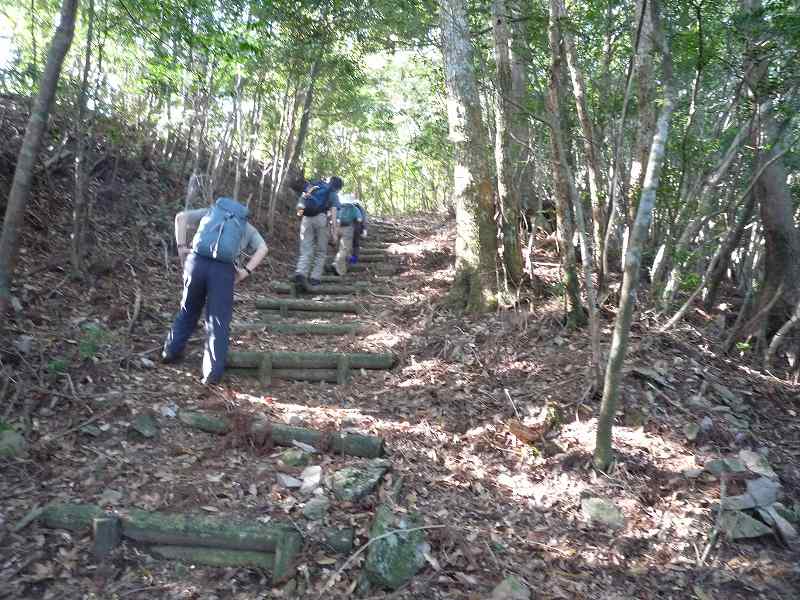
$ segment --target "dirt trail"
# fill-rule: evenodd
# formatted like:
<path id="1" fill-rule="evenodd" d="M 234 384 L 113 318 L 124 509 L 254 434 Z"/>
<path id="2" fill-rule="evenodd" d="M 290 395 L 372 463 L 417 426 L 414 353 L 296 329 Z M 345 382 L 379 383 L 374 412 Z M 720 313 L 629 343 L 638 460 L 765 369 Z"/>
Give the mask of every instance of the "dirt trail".
<path id="1" fill-rule="evenodd" d="M 201 335 L 180 365 L 159 365 L 152 350 L 160 345 L 179 297 L 178 267 L 137 269 L 137 280 L 119 283 L 129 270 L 101 279 L 90 295 L 91 310 L 81 309 L 78 294 L 64 294 L 65 304 L 14 329 L 15 337 L 50 338 L 42 354 L 15 352 L 39 374 L 25 407 L 33 446 L 26 459 L 2 459 L 0 578 L 5 581 L 0 598 L 218 598 L 315 597 L 347 559 L 313 542 L 321 527 L 302 516 L 306 498 L 278 483 L 277 473 L 299 475 L 276 460 L 283 448 L 257 447 L 240 430 L 223 437 L 187 428 L 174 417 L 176 410 L 191 409 L 228 417 L 257 414 L 279 422 L 322 430 L 355 430 L 385 438 L 392 467 L 375 493 L 355 502 L 332 501 L 324 525 L 356 528 L 355 550 L 365 542 L 377 506 L 401 477 L 404 509 L 421 514 L 428 530 L 428 564 L 392 598 L 484 598 L 505 575 L 516 574 L 541 598 L 789 598 L 800 593 L 797 556 L 770 539 L 734 543 L 723 540 L 703 566 L 698 561 L 713 525 L 712 504 L 719 499 L 719 481 L 693 472 L 707 460 L 746 447 L 766 448 L 790 498 L 800 499 L 800 477 L 795 456 L 800 449 L 800 435 L 784 417 L 792 407 L 796 391 L 723 362 L 704 350 L 704 338 L 652 337 L 641 325 L 634 333 L 630 365 L 642 369 L 628 375 L 615 441 L 622 460 L 612 475 L 598 475 L 589 466 L 598 400 L 584 397 L 589 348 L 585 332 L 564 330 L 557 298 L 524 298 L 526 309 L 472 319 L 451 312 L 443 301 L 452 277 L 453 228 L 439 219 L 403 219 L 406 240 L 390 247 L 402 269 L 394 276 L 368 276 L 369 289 L 355 298 L 366 310 L 358 317 L 337 317 L 330 322 L 359 321 L 367 330 L 360 336 L 292 336 L 256 330 L 234 330 L 232 350 L 372 352 L 395 352 L 400 363 L 391 371 L 356 371 L 349 386 L 277 380 L 265 391 L 255 379 L 232 374 L 220 388 L 206 389 L 199 384 Z M 259 521 L 290 519 L 309 539 L 293 581 L 273 588 L 264 573 L 254 569 L 192 567 L 152 557 L 144 548 L 125 542 L 106 565 L 97 565 L 91 557 L 89 536 L 44 528 L 36 520 L 14 533 L 13 528 L 36 506 L 55 501 L 91 502 L 113 507 L 228 516 Z M 248 323 L 260 318 L 254 300 L 267 294 L 269 282 L 289 275 L 292 240 L 236 294 L 235 320 Z M 689 402 L 703 380 L 713 409 L 727 389 L 740 405 L 711 419 L 712 426 L 694 442 L 687 442 L 683 425 L 707 414 Z M 585 523 L 580 501 L 589 495 L 611 499 L 622 511 L 626 523 L 618 531 Z M 352 560 L 324 597 L 352 595 L 364 556 Z M 365 460 L 329 454 L 314 455 L 325 476 Z M 159 426 L 158 438 L 144 439 L 129 426 L 141 414 L 152 414 Z M 131 336 L 126 335 L 137 286 L 145 300 Z M 90 315 L 106 327 L 91 340 L 83 327 Z M 539 257 L 542 280 L 557 282 L 557 266 L 549 273 L 546 257 Z M 72 368 L 52 365 L 59 356 L 73 356 Z M 35 294 L 52 294 L 50 273 Z M 613 315 L 605 315 L 604 328 L 612 326 Z"/>

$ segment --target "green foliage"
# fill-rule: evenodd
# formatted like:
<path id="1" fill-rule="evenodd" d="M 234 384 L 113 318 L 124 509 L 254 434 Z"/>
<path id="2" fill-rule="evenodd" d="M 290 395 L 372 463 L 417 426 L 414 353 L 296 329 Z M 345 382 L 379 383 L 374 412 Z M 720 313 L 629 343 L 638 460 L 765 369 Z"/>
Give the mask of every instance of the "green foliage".
<path id="1" fill-rule="evenodd" d="M 52 375 L 62 374 L 66 372 L 68 368 L 68 363 L 66 360 L 58 358 L 60 359 L 54 359 L 48 362 L 47 367 L 47 372 Z"/>
<path id="2" fill-rule="evenodd" d="M 94 357 L 99 350 L 101 345 L 108 339 L 108 333 L 102 326 L 95 324 L 88 324 L 82 328 L 78 348 L 80 357 L 85 360 Z"/>
<path id="3" fill-rule="evenodd" d="M 680 290 L 684 292 L 693 292 L 698 286 L 700 284 L 701 278 L 699 274 L 691 272 L 682 274 L 680 284 Z"/>

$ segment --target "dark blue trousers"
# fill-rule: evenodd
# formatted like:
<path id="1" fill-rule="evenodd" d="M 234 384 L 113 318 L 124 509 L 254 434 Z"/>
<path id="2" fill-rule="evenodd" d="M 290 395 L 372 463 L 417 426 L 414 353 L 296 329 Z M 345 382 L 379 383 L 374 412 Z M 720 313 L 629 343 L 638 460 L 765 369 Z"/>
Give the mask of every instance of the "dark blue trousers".
<path id="1" fill-rule="evenodd" d="M 203 362 L 203 383 L 217 383 L 223 374 L 228 350 L 230 325 L 233 309 L 233 292 L 235 276 L 234 265 L 203 257 L 191 252 L 185 261 L 183 277 L 184 283 L 183 295 L 179 312 L 167 337 L 164 348 L 165 356 L 176 357 L 182 354 L 188 340 L 195 329 L 202 310 L 205 304 L 206 310 L 206 341 Z"/>

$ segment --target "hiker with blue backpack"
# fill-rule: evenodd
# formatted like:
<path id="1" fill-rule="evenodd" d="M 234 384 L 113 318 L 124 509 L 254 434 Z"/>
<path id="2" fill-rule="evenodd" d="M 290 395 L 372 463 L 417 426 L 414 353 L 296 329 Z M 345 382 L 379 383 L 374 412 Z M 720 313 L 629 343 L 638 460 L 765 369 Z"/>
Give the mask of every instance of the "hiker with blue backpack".
<path id="1" fill-rule="evenodd" d="M 309 291 L 320 284 L 327 256 L 327 249 L 330 233 L 336 240 L 337 232 L 337 211 L 340 205 L 338 193 L 343 187 L 343 180 L 335 175 L 326 180 L 311 182 L 300 196 L 297 206 L 297 214 L 302 217 L 300 231 L 299 254 L 293 278 L 295 285 L 302 291 Z M 329 233 L 328 218 L 329 212 L 333 231 Z"/>
<path id="2" fill-rule="evenodd" d="M 230 323 L 232 318 L 234 285 L 246 279 L 261 262 L 267 253 L 267 246 L 263 238 L 248 220 L 249 210 L 231 198 L 221 197 L 208 209 L 184 210 L 175 216 L 175 235 L 179 257 L 183 265 L 183 292 L 180 309 L 165 342 L 162 354 L 162 362 L 171 363 L 179 360 L 205 306 L 206 310 L 206 341 L 202 368 L 204 384 L 217 384 L 223 374 L 228 348 Z M 189 225 L 197 227 L 191 246 L 187 246 L 187 229 Z M 238 262 L 241 252 L 252 253 L 248 261 L 240 266 Z"/>
<path id="3" fill-rule="evenodd" d="M 366 229 L 366 214 L 357 199 L 351 194 L 343 194 L 340 207 L 337 213 L 337 222 L 340 233 L 338 251 L 333 264 L 333 268 L 337 275 L 342 276 L 346 274 L 349 264 L 354 264 L 358 261 L 354 251 L 357 233 L 359 238 L 365 235 Z"/>

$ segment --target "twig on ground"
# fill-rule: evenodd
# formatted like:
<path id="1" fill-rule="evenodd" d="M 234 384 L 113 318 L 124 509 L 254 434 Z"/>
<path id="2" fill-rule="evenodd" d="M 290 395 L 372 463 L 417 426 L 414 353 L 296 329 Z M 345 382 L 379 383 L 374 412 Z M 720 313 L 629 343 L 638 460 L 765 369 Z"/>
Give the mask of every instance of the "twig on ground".
<path id="1" fill-rule="evenodd" d="M 73 427 L 67 429 L 57 434 L 44 436 L 38 443 L 48 443 L 54 441 L 81 429 L 82 428 L 94 422 L 116 410 L 120 407 L 116 405 L 96 414 L 87 420 Z"/>

